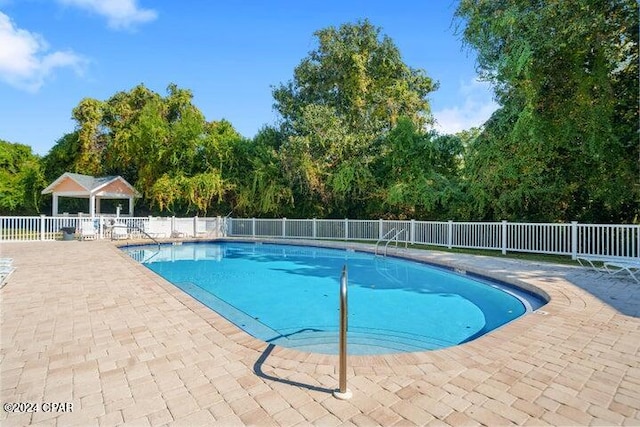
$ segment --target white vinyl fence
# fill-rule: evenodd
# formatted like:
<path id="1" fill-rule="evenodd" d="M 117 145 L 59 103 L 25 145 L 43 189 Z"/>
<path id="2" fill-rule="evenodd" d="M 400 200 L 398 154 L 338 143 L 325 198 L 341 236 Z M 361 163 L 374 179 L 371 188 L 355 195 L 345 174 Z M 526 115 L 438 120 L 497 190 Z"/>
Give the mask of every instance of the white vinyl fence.
<path id="1" fill-rule="evenodd" d="M 340 240 L 358 240 L 376 242 L 382 238 L 389 239 L 398 234 L 398 239 L 403 242 L 453 248 L 464 248 L 497 250 L 505 254 L 509 252 L 524 252 L 546 254 L 568 255 L 575 259 L 579 255 L 596 255 L 625 258 L 636 258 L 640 256 L 640 225 L 607 225 L 570 223 L 566 224 L 546 223 L 472 222 L 455 222 L 367 220 L 286 219 L 228 218 L 226 226 L 227 236 L 261 238 L 317 239 Z"/>
<path id="2" fill-rule="evenodd" d="M 108 239 L 117 237 L 136 238 L 167 238 L 176 237 L 199 238 L 234 237 L 341 240 L 354 240 L 376 242 L 382 238 L 389 239 L 395 238 L 402 242 L 454 248 L 467 248 L 496 250 L 504 254 L 508 252 L 522 252 L 565 255 L 575 258 L 579 255 L 595 255 L 625 258 L 638 258 L 640 254 L 640 225 L 558 223 L 536 223 L 425 221 L 325 219 L 286 219 L 229 218 L 125 217 L 57 217 L 36 216 L 32 217 L 0 217 L 0 242 L 60 240 L 63 236 L 62 228 L 72 228 L 79 234 L 81 221 L 93 220 L 96 239 Z"/>
<path id="3" fill-rule="evenodd" d="M 102 216 L 92 218 L 88 216 L 62 216 L 50 217 L 42 215 L 30 217 L 0 217 L 0 242 L 35 241 L 50 241 L 64 239 L 65 231 L 73 233 L 74 237 L 81 239 L 85 238 L 100 239 L 130 238 L 134 239 L 145 238 L 168 238 L 177 237 L 200 238 L 213 238 L 225 236 L 225 218 L 203 218 L 195 217 L 187 218 L 165 217 L 112 217 Z M 87 223 L 91 224 L 87 231 Z"/>

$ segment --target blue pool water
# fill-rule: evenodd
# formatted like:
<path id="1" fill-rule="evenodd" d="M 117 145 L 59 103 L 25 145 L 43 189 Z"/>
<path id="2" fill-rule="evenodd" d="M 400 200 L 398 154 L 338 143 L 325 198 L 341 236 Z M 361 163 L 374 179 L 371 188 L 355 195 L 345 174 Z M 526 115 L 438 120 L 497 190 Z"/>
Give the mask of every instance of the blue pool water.
<path id="1" fill-rule="evenodd" d="M 149 268 L 255 337 L 281 346 L 322 353 L 338 354 L 339 282 L 343 264 L 348 267 L 348 350 L 350 354 L 381 354 L 436 349 L 464 343 L 487 333 L 545 303 L 542 299 L 528 294 L 420 263 L 389 257 L 376 257 L 371 254 L 344 250 L 285 245 L 227 242 L 186 243 L 179 245 L 149 246 L 127 247 L 126 252 Z"/>

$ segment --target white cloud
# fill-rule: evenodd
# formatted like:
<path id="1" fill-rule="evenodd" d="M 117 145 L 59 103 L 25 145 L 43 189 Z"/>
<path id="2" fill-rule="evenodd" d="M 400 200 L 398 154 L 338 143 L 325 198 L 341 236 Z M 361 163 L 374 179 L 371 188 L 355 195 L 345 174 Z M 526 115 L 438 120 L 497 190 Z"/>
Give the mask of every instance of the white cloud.
<path id="1" fill-rule="evenodd" d="M 47 78 L 51 77 L 55 69 L 68 67 L 73 69 L 77 74 L 81 74 L 86 63 L 85 59 L 69 50 L 47 53 L 49 47 L 46 41 L 39 35 L 16 27 L 10 18 L 0 11 L 0 80 L 20 89 L 36 93 L 42 86 Z"/>
<path id="2" fill-rule="evenodd" d="M 157 18 L 157 12 L 151 9 L 143 9 L 138 7 L 137 0 L 58 0 L 59 3 L 66 5 L 78 7 L 100 15 L 107 18 L 108 26 L 114 29 L 130 28 L 136 25 L 152 21 Z"/>
<path id="3" fill-rule="evenodd" d="M 454 134 L 463 130 L 467 130 L 473 127 L 478 127 L 485 123 L 490 117 L 493 112 L 497 110 L 499 106 L 492 98 L 493 94 L 488 83 L 474 79 L 469 82 L 461 82 L 458 91 L 461 102 L 454 106 L 441 109 L 433 113 L 436 120 L 435 128 L 438 132 L 446 134 Z"/>

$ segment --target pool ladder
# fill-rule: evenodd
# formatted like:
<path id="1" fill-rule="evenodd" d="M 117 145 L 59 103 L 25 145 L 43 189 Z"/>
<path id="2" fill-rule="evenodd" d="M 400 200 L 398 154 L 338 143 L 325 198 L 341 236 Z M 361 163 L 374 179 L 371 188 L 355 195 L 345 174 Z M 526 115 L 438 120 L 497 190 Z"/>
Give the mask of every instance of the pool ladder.
<path id="1" fill-rule="evenodd" d="M 398 231 L 394 228 L 392 228 L 376 242 L 376 245 L 374 251 L 374 253 L 377 257 L 378 253 L 378 246 L 383 242 L 385 242 L 383 255 L 386 256 L 388 247 L 391 242 L 395 242 L 396 248 L 398 247 L 398 239 L 401 234 L 405 232 L 405 240 L 404 238 L 405 246 L 406 250 L 408 246 L 408 237 L 406 229 L 402 229 Z M 395 232 L 393 236 L 387 239 L 388 236 Z"/>

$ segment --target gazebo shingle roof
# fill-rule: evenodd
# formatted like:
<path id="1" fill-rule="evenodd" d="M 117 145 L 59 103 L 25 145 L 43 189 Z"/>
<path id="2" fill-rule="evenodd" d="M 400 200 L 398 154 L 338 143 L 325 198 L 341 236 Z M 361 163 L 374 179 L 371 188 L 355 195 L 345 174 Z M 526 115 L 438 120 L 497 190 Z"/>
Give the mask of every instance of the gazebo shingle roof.
<path id="1" fill-rule="evenodd" d="M 119 180 L 126 184 L 132 191 L 135 197 L 140 197 L 140 195 L 135 188 L 120 176 L 115 176 L 95 177 L 81 174 L 66 172 L 43 190 L 41 194 L 46 194 L 53 193 L 56 186 L 66 178 L 69 178 L 85 189 L 89 193 L 94 193 L 97 189 L 101 188 L 114 181 Z"/>
<path id="2" fill-rule="evenodd" d="M 67 176 L 71 178 L 75 181 L 80 185 L 89 191 L 91 191 L 117 178 L 117 176 L 96 177 L 74 173 L 68 173 Z"/>
<path id="3" fill-rule="evenodd" d="M 58 215 L 58 197 L 85 198 L 89 198 L 89 213 L 93 216 L 100 212 L 100 201 L 104 199 L 129 199 L 129 215 L 133 216 L 133 210 L 134 198 L 141 197 L 141 195 L 133 186 L 120 176 L 115 176 L 95 177 L 81 174 L 66 172 L 59 177 L 42 191 L 42 194 L 52 194 L 53 198 L 52 209 L 52 215 Z"/>

